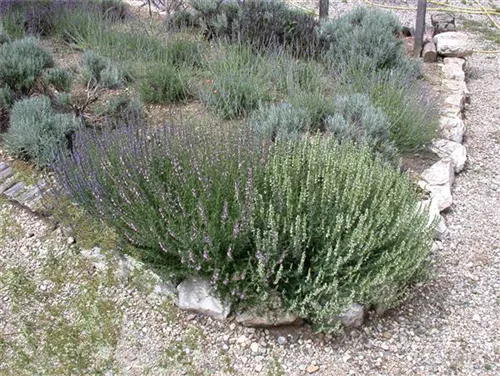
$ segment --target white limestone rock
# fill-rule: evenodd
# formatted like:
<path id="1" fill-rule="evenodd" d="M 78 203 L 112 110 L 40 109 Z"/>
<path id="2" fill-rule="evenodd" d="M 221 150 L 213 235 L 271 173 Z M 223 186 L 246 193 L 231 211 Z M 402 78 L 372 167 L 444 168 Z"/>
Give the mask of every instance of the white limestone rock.
<path id="1" fill-rule="evenodd" d="M 467 159 L 467 155 L 466 148 L 462 145 L 460 143 L 445 139 L 434 140 L 431 146 L 431 150 L 435 153 L 441 158 L 449 158 L 452 162 L 455 173 L 460 173 L 463 169 Z"/>
<path id="2" fill-rule="evenodd" d="M 178 296 L 177 306 L 181 309 L 203 314 L 218 320 L 225 320 L 230 313 L 231 307 L 229 303 L 222 302 L 218 297 L 215 297 L 210 283 L 207 281 L 195 278 L 188 278 L 177 286 Z"/>
<path id="3" fill-rule="evenodd" d="M 365 309 L 362 305 L 356 304 L 352 304 L 347 311 L 343 314 L 339 316 L 340 320 L 345 327 L 352 328 L 360 327 L 363 324 L 365 315 Z"/>
<path id="4" fill-rule="evenodd" d="M 438 34 L 434 36 L 434 42 L 436 43 L 437 49 L 438 54 L 443 56 L 450 57 L 464 57 L 472 55 L 473 51 L 472 45 L 466 33 L 460 32 L 443 32 L 445 33 Z"/>
<path id="5" fill-rule="evenodd" d="M 454 180 L 454 170 L 453 165 L 450 159 L 442 159 L 426 170 L 422 174 L 422 179 L 429 183 L 428 188 L 430 192 L 431 200 L 433 200 L 440 212 L 450 207 L 453 201 L 451 190 Z"/>
<path id="6" fill-rule="evenodd" d="M 463 121 L 460 117 L 456 116 L 442 116 L 439 121 L 439 127 L 442 137 L 444 138 L 461 144 L 463 142 L 463 138 L 466 129 Z"/>

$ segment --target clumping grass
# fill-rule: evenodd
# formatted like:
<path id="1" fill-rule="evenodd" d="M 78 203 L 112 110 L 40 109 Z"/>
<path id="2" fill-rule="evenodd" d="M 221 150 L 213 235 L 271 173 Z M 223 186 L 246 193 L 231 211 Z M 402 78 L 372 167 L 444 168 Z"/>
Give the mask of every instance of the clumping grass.
<path id="1" fill-rule="evenodd" d="M 268 62 L 263 57 L 253 54 L 251 50 L 243 46 L 230 47 L 223 51 L 223 56 L 209 64 L 210 79 L 206 81 L 201 93 L 201 97 L 208 107 L 212 109 L 224 119 L 232 119 L 245 117 L 252 111 L 257 108 L 260 102 L 264 101 L 268 101 L 272 98 L 271 93 L 271 77 Z"/>
<path id="2" fill-rule="evenodd" d="M 141 77 L 138 89 L 142 100 L 147 103 L 160 104 L 165 104 L 179 102 L 184 102 L 192 96 L 192 91 L 190 88 L 189 73 L 186 69 L 173 67 L 174 66 L 158 62 L 153 65 L 149 65 Z"/>
<path id="3" fill-rule="evenodd" d="M 399 71 L 369 71 L 353 67 L 346 73 L 342 74 L 337 78 L 340 85 L 340 92 L 351 93 L 355 92 L 367 93 L 375 106 L 381 109 L 390 120 L 390 130 L 391 138 L 400 153 L 409 153 L 425 149 L 437 133 L 437 112 L 430 100 L 425 95 L 423 84 L 411 76 L 411 72 Z"/>

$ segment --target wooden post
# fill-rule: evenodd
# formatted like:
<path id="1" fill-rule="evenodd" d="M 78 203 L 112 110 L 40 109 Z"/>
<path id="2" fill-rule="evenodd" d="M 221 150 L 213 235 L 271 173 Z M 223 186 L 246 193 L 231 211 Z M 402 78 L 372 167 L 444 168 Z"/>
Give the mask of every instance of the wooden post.
<path id="1" fill-rule="evenodd" d="M 417 13 L 415 30 L 413 56 L 416 57 L 420 57 L 421 52 L 423 47 L 423 41 L 425 29 L 425 19 L 427 3 L 427 0 L 418 0 Z"/>
<path id="2" fill-rule="evenodd" d="M 329 8 L 329 0 L 320 0 L 319 3 L 319 17 L 321 20 L 326 19 L 328 18 Z"/>

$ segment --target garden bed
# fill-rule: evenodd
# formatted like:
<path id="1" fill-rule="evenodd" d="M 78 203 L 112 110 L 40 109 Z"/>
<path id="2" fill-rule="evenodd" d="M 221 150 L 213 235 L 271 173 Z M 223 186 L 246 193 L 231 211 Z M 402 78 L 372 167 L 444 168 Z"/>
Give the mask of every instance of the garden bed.
<path id="1" fill-rule="evenodd" d="M 19 29 L 14 22 L 3 26 L 8 40 L 1 49 L 23 50 L 22 43 L 40 47 L 41 65 L 33 67 L 32 80 L 18 87 L 6 74 L 1 77 L 6 100 L 1 104 L 10 116 L 9 127 L 3 138 L 10 155 L 32 161 L 55 174 L 58 187 L 94 218 L 101 220 L 128 244 L 126 249 L 168 278 L 179 282 L 192 275 L 211 282 L 221 296 L 240 310 L 267 304 L 278 294 L 285 308 L 314 324 L 318 329 L 332 330 L 350 307 L 394 306 L 424 274 L 432 237 L 425 214 L 414 213 L 421 194 L 403 168 L 422 173 L 434 159 L 427 157 L 427 147 L 436 134 L 437 118 L 422 82 L 418 63 L 405 57 L 398 21 L 386 13 L 359 11 L 320 27 L 314 18 L 273 3 L 261 3 L 242 9 L 232 3 L 192 2 L 197 14 L 184 13 L 165 22 L 133 11 L 128 17 L 120 6 L 110 1 L 106 8 L 65 13 L 62 7 L 60 24 L 29 23 L 43 30 Z M 31 111 L 45 119 L 50 138 L 41 145 L 26 140 L 27 129 L 35 125 L 18 114 Z M 276 22 L 266 24 L 264 13 L 269 12 Z M 7 68 L 12 66 L 10 55 L 1 57 Z M 58 79 L 47 78 L 59 66 Z M 31 33 L 42 39 L 23 39 Z M 65 84 L 65 77 L 71 77 L 71 87 Z M 56 147 L 64 152 L 52 154 Z M 360 23 L 370 31 L 356 27 Z"/>

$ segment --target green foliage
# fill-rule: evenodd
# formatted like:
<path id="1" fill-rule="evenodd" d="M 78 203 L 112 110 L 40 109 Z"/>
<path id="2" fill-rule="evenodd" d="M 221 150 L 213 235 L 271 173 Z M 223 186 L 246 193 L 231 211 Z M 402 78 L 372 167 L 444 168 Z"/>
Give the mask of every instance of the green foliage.
<path id="1" fill-rule="evenodd" d="M 425 216 L 416 212 L 417 199 L 411 183 L 406 177 L 373 157 L 369 149 L 348 144 L 338 145 L 335 140 L 317 137 L 311 140 L 275 144 L 265 168 L 263 181 L 255 195 L 252 219 L 252 235 L 255 241 L 257 264 L 251 275 L 260 280 L 262 299 L 269 290 L 279 291 L 288 309 L 308 319 L 319 328 L 327 329 L 336 325 L 335 316 L 345 312 L 354 302 L 366 306 L 377 303 L 392 306 L 403 297 L 408 284 L 421 277 L 425 270 L 431 239 Z"/>
<path id="2" fill-rule="evenodd" d="M 0 50 L 0 82 L 7 86 L 15 92 L 26 93 L 34 86 L 37 79 L 41 74 L 43 69 L 52 67 L 54 64 L 52 57 L 49 52 L 40 46 L 35 38 L 30 37 L 4 44 Z"/>
<path id="3" fill-rule="evenodd" d="M 189 72 L 181 68 L 177 68 L 166 64 L 159 63 L 148 66 L 144 74 L 140 78 L 139 87 L 139 91 L 141 98 L 144 102 L 150 103 L 161 104 L 179 102 L 185 101 L 192 96 L 189 84 Z"/>
<path id="4" fill-rule="evenodd" d="M 56 68 L 51 68 L 44 71 L 42 77 L 45 84 L 54 86 L 56 90 L 64 92 L 69 92 L 71 89 L 72 78 L 70 72 L 58 67 L 54 67 Z"/>
<path id="5" fill-rule="evenodd" d="M 130 97 L 126 95 L 120 95 L 120 96 L 112 98 L 103 106 L 98 110 L 98 114 L 107 118 L 112 123 L 118 125 L 141 120 L 143 117 L 143 105 L 138 99 Z"/>
<path id="6" fill-rule="evenodd" d="M 309 92 L 320 91 L 325 88 L 324 82 L 326 75 L 326 71 L 322 65 L 312 60 L 307 60 L 303 59 L 299 60 L 290 58 L 292 57 L 283 51 L 268 55 L 272 66 L 271 73 L 273 79 L 276 83 L 276 88 L 283 93 L 287 95 L 300 92 Z"/>
<path id="7" fill-rule="evenodd" d="M 11 108 L 14 101 L 14 94 L 10 88 L 8 87 L 0 87 L 0 109 L 7 110 Z"/>
<path id="8" fill-rule="evenodd" d="M 336 70 L 343 69 L 347 67 L 371 67 L 375 69 L 390 69 L 396 67 L 407 60 L 405 54 L 402 40 L 397 37 L 401 30 L 401 25 L 398 19 L 389 12 L 377 9 L 359 8 L 331 21 L 322 22 L 319 32 L 320 37 L 328 47 L 328 51 L 324 54 L 323 59 L 327 65 Z"/>
<path id="9" fill-rule="evenodd" d="M 103 57 L 92 51 L 87 51 L 83 54 L 82 63 L 84 80 L 92 87 L 100 87 L 112 89 L 113 88 L 119 88 L 123 83 L 123 75 L 110 59 Z"/>
<path id="10" fill-rule="evenodd" d="M 165 22 L 166 26 L 169 30 L 181 30 L 187 28 L 192 28 L 200 26 L 200 21 L 196 14 L 189 10 L 182 10 L 166 16 Z"/>
<path id="11" fill-rule="evenodd" d="M 438 113 L 430 100 L 423 84 L 412 75 L 413 70 L 407 71 L 403 69 L 379 71 L 353 68 L 343 73 L 339 78 L 339 90 L 348 93 L 363 92 L 370 96 L 373 105 L 384 111 L 390 122 L 390 137 L 400 153 L 414 152 L 425 148 L 437 134 Z"/>
<path id="12" fill-rule="evenodd" d="M 265 49 L 284 48 L 295 55 L 304 56 L 313 56 L 318 52 L 320 41 L 317 34 L 318 21 L 311 15 L 289 7 L 284 3 L 277 1 L 267 1 L 261 0 L 244 2 L 209 0 L 192 0 L 191 5 L 196 10 L 207 39 L 220 38 L 250 45 L 259 50 Z"/>
<path id="13" fill-rule="evenodd" d="M 116 21 L 125 19 L 129 14 L 129 5 L 122 0 L 99 0 L 95 2 L 100 6 L 100 12 L 104 19 Z"/>
<path id="14" fill-rule="evenodd" d="M 0 20 L 0 46 L 11 41 L 11 39 L 7 33 L 5 31 L 2 23 Z"/>
<path id="15" fill-rule="evenodd" d="M 320 328 L 328 329 L 335 326 L 335 318 L 352 304 L 392 306 L 403 297 L 408 286 L 424 275 L 432 234 L 428 228 L 426 215 L 416 211 L 417 197 L 408 178 L 373 156 L 369 148 L 348 143 L 339 144 L 332 138 L 316 137 L 259 144 L 249 128 L 240 133 L 208 129 L 166 127 L 156 131 L 150 139 L 137 127 L 118 128 L 114 131 L 105 130 L 101 137 L 80 132 L 74 142 L 74 157 L 60 157 L 55 169 L 60 185 L 68 188 L 70 195 L 92 215 L 98 216 L 137 247 L 144 260 L 173 278 L 195 275 L 211 280 L 221 295 L 242 307 L 271 301 L 276 294 L 281 297 L 287 309 L 304 317 Z"/>
<path id="16" fill-rule="evenodd" d="M 296 90 L 291 94 L 289 100 L 292 105 L 297 108 L 300 108 L 306 111 L 310 120 L 310 132 L 316 132 L 320 131 L 322 132 L 326 130 L 326 118 L 334 114 L 334 105 L 333 100 L 325 95 L 321 88 L 316 88 L 315 90 L 308 92 Z"/>
<path id="17" fill-rule="evenodd" d="M 169 42 L 167 46 L 166 52 L 168 59 L 170 63 L 177 67 L 199 67 L 203 62 L 203 58 L 200 47 L 199 43 L 190 40 L 180 39 L 176 39 Z"/>
<path id="18" fill-rule="evenodd" d="M 257 108 L 261 101 L 268 101 L 271 97 L 271 77 L 268 62 L 259 55 L 255 55 L 247 48 L 240 46 L 235 48 L 229 48 L 222 57 L 210 63 L 209 68 L 212 79 L 207 81 L 201 93 L 202 100 L 220 116 L 225 119 L 232 119 L 245 117 L 252 111 Z"/>
<path id="19" fill-rule="evenodd" d="M 285 139 L 294 139 L 307 132 L 310 124 L 310 120 L 307 112 L 303 109 L 294 107 L 287 102 L 276 104 L 262 104 L 251 116 L 250 120 L 257 136 L 268 140 Z"/>
<path id="20" fill-rule="evenodd" d="M 7 151 L 16 157 L 32 160 L 38 167 L 45 167 L 51 164 L 58 149 L 67 145 L 67 138 L 78 126 L 79 122 L 73 115 L 67 114 L 57 114 L 52 110 L 50 99 L 44 96 L 20 100 L 13 105 L 10 115 L 10 126 L 4 137 L 4 144 Z"/>
<path id="21" fill-rule="evenodd" d="M 319 38 L 317 36 L 317 30 L 319 23 L 315 17 L 295 8 L 290 7 L 281 1 L 269 0 L 245 1 L 242 6 L 242 13 L 239 28 L 238 39 L 259 49 L 266 48 L 274 48 L 278 47 L 286 49 L 295 56 L 303 56 L 314 57 L 321 49 Z"/>
<path id="22" fill-rule="evenodd" d="M 364 94 L 353 94 L 344 96 L 337 96 L 334 101 L 335 115 L 326 118 L 327 128 L 338 142 L 354 142 L 359 144 L 364 143 L 375 153 L 380 155 L 385 159 L 389 161 L 396 161 L 397 150 L 390 139 L 390 121 L 383 111 L 373 106 L 368 95 Z"/>

